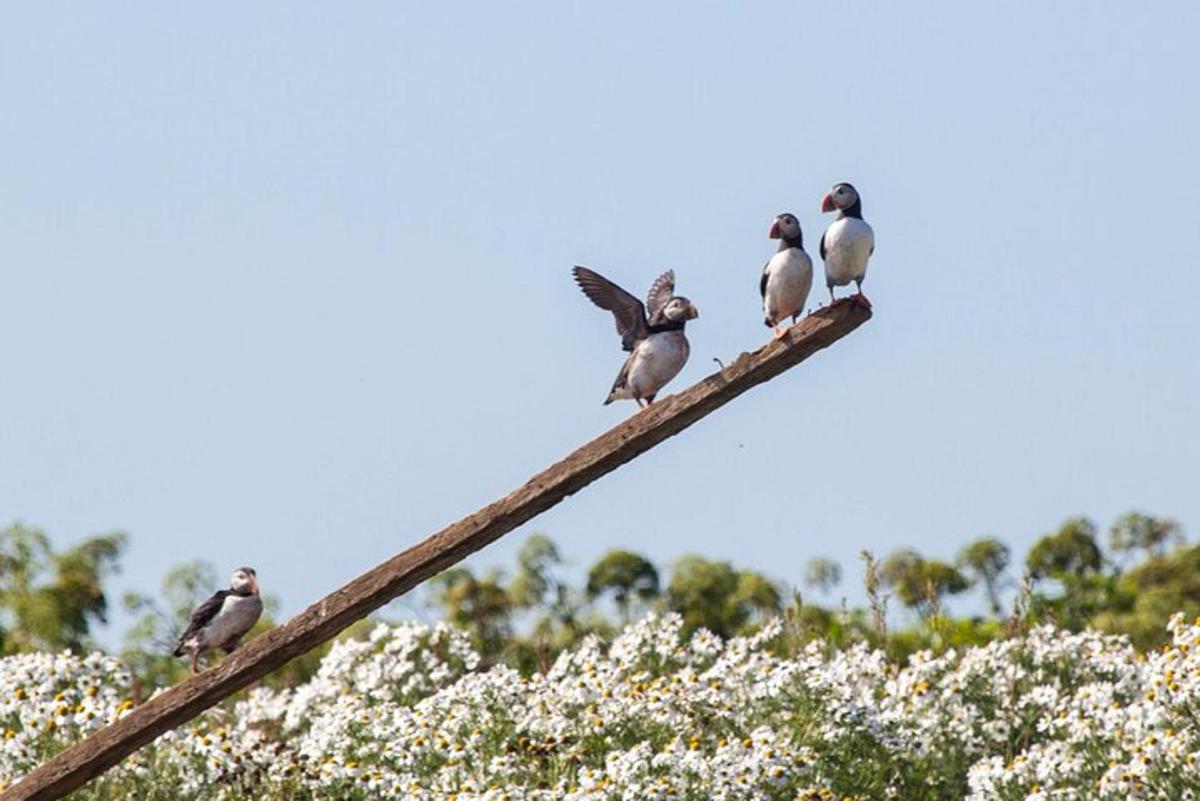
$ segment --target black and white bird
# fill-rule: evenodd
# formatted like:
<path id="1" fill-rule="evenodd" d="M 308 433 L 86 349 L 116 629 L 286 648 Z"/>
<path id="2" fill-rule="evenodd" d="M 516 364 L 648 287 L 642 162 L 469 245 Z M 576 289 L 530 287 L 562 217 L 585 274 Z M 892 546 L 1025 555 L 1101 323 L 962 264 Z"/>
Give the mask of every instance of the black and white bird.
<path id="1" fill-rule="evenodd" d="M 581 289 L 594 304 L 613 313 L 623 349 L 631 353 L 620 371 L 604 404 L 621 399 L 633 399 L 641 406 L 650 404 L 661 389 L 678 374 L 688 359 L 690 348 L 684 330 L 687 321 L 698 317 L 697 309 L 688 298 L 674 295 L 675 275 L 670 269 L 656 279 L 650 288 L 645 305 L 633 295 L 597 273 L 582 266 L 575 266 L 572 272 Z"/>
<path id="2" fill-rule="evenodd" d="M 842 182 L 835 185 L 823 198 L 821 208 L 822 212 L 838 211 L 836 218 L 823 234 L 820 246 L 820 253 L 825 263 L 826 281 L 830 293 L 831 303 L 835 301 L 833 288 L 855 282 L 858 292 L 851 300 L 870 308 L 871 304 L 862 292 L 862 284 L 866 274 L 868 261 L 874 250 L 874 231 L 863 219 L 861 199 L 858 192 L 851 184 Z"/>
<path id="3" fill-rule="evenodd" d="M 254 625 L 262 614 L 263 606 L 255 570 L 249 567 L 239 567 L 231 576 L 230 589 L 217 591 L 194 611 L 187 627 L 179 639 L 174 652 L 175 657 L 190 653 L 192 673 L 199 672 L 199 654 L 218 647 L 227 653 L 232 653 L 238 646 L 240 640 Z"/>
<path id="4" fill-rule="evenodd" d="M 787 329 L 780 327 L 786 317 L 791 316 L 793 325 L 803 312 L 812 285 L 813 267 L 811 259 L 803 248 L 803 234 L 798 220 L 793 214 L 784 212 L 776 216 L 769 229 L 768 238 L 781 240 L 778 251 L 764 266 L 760 282 L 760 292 L 763 301 L 764 321 L 767 326 L 774 328 L 774 337 L 781 337 Z"/>

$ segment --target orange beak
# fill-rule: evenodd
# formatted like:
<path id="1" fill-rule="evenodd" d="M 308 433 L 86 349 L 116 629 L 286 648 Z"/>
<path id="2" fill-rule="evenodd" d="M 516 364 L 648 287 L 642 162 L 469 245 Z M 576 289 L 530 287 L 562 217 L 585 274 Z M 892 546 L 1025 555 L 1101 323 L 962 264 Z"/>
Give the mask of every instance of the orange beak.
<path id="1" fill-rule="evenodd" d="M 827 193 L 823 198 L 821 204 L 821 209 L 822 213 L 828 213 L 836 210 L 836 206 L 830 193 Z"/>
<path id="2" fill-rule="evenodd" d="M 778 218 L 776 218 L 771 225 L 768 232 L 768 237 L 771 239 L 777 239 L 781 238 L 779 222 Z"/>

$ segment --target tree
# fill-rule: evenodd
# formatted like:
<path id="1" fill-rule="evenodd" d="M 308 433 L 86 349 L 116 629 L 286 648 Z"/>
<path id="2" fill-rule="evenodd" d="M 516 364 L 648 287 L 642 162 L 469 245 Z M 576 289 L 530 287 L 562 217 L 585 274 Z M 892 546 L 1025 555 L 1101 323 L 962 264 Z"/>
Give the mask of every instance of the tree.
<path id="1" fill-rule="evenodd" d="M 974 581 L 983 585 L 988 602 L 993 615 L 999 617 L 1002 610 L 999 594 L 1002 578 L 1010 562 L 1011 554 L 1009 547 L 995 537 L 984 537 L 975 540 L 963 548 L 957 560 L 960 568 L 972 576 Z"/>
<path id="2" fill-rule="evenodd" d="M 711 561 L 698 556 L 685 556 L 674 565 L 666 594 L 668 608 L 679 613 L 684 619 L 686 633 L 702 627 L 724 637 L 735 636 L 755 615 L 762 616 L 778 611 L 781 605 L 780 593 L 773 583 L 753 571 L 737 571 L 727 562 Z"/>
<path id="3" fill-rule="evenodd" d="M 547 668 L 554 654 L 573 645 L 584 632 L 578 617 L 583 603 L 578 592 L 559 575 L 562 558 L 554 542 L 543 534 L 535 533 L 528 537 L 517 554 L 517 571 L 507 590 L 515 608 L 538 611 L 527 646 L 530 650 L 527 655 L 509 654 L 507 660 L 511 664 L 515 663 L 524 669 L 535 665 Z"/>
<path id="4" fill-rule="evenodd" d="M 842 578 L 842 568 L 835 560 L 823 557 L 813 557 L 807 563 L 804 575 L 804 583 L 808 586 L 816 589 L 824 595 L 828 595 L 835 587 L 839 585 Z"/>
<path id="5" fill-rule="evenodd" d="M 104 580 L 118 569 L 119 559 L 126 542 L 125 534 L 117 532 L 92 537 L 64 551 L 55 551 L 42 530 L 15 523 L 0 532 L 0 614 L 3 620 L 3 653 L 12 653 L 37 650 L 85 650 L 93 622 L 107 623 L 108 599 L 104 591 Z"/>
<path id="6" fill-rule="evenodd" d="M 635 601 L 646 602 L 658 597 L 660 593 L 658 570 L 650 561 L 641 555 L 627 550 L 615 549 L 608 552 L 592 566 L 588 573 L 586 591 L 588 597 L 591 601 L 605 594 L 611 594 L 623 624 L 628 622 L 631 603 Z"/>
<path id="7" fill-rule="evenodd" d="M 1059 626 L 1072 630 L 1079 630 L 1089 625 L 1096 615 L 1106 610 L 1111 611 L 1128 606 L 1127 594 L 1123 590 L 1119 575 L 1102 572 L 1105 563 L 1102 552 L 1096 542 L 1096 525 L 1086 518 L 1078 517 L 1066 520 L 1056 532 L 1043 537 L 1033 545 L 1026 560 L 1030 580 L 1053 579 L 1061 590 L 1056 594 L 1048 594 L 1043 591 L 1035 592 L 1031 599 L 1031 611 L 1035 617 L 1049 617 Z"/>
<path id="8" fill-rule="evenodd" d="M 877 571 L 880 585 L 894 591 L 906 606 L 914 606 L 923 598 L 924 588 L 920 572 L 924 560 L 920 553 L 911 549 L 901 549 L 892 552 L 886 556 L 878 566 Z"/>
<path id="9" fill-rule="evenodd" d="M 1120 517 L 1112 526 L 1109 533 L 1109 546 L 1114 552 L 1123 553 L 1144 552 L 1147 557 L 1163 556 L 1169 546 L 1179 544 L 1183 541 L 1182 528 L 1178 522 L 1167 518 L 1157 518 L 1135 511 L 1131 511 Z"/>
<path id="10" fill-rule="evenodd" d="M 738 582 L 730 603 L 739 610 L 746 620 L 763 620 L 779 613 L 782 607 L 782 594 L 778 585 L 761 574 L 750 570 L 740 570 L 738 574 Z"/>
<path id="11" fill-rule="evenodd" d="M 883 585 L 892 589 L 903 604 L 915 610 L 923 617 L 928 617 L 938 612 L 945 597 L 963 592 L 970 584 L 957 568 L 940 560 L 926 559 L 913 549 L 902 549 L 894 552 L 884 559 L 879 568 L 879 579 Z"/>
<path id="12" fill-rule="evenodd" d="M 1054 533 L 1043 537 L 1034 545 L 1027 557 L 1028 572 L 1033 579 L 1050 577 L 1062 580 L 1098 573 L 1103 565 L 1103 557 L 1096 541 L 1096 525 L 1085 517 L 1070 518 Z"/>
<path id="13" fill-rule="evenodd" d="M 527 538 L 517 554 L 518 570 L 508 589 L 515 605 L 524 608 L 532 608 L 546 603 L 546 595 L 563 584 L 553 576 L 554 568 L 561 563 L 561 557 L 555 543 L 544 535 L 535 532 Z"/>
<path id="14" fill-rule="evenodd" d="M 1200 613 L 1200 546 L 1177 548 L 1163 555 L 1153 556 L 1130 569 L 1121 579 L 1117 603 L 1108 602 L 1088 623 L 1101 630 L 1128 635 L 1135 646 L 1142 650 L 1150 650 L 1170 641 L 1170 635 L 1163 627 L 1163 621 L 1180 612 L 1188 619 L 1195 619 Z"/>
<path id="15" fill-rule="evenodd" d="M 512 633 L 511 616 L 514 604 L 501 582 L 499 573 L 477 578 L 467 567 L 455 567 L 443 572 L 432 579 L 430 585 L 435 602 L 444 610 L 446 619 L 470 632 L 480 654 L 489 659 L 497 657 L 508 643 Z"/>

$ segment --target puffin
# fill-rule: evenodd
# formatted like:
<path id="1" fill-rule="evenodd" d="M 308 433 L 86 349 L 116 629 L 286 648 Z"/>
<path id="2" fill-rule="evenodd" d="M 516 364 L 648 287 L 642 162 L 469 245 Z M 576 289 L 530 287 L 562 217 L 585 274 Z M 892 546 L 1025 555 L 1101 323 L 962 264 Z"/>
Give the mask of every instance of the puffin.
<path id="1" fill-rule="evenodd" d="M 684 332 L 686 322 L 699 316 L 695 305 L 685 297 L 674 295 L 675 277 L 673 270 L 667 270 L 654 281 L 649 290 L 646 303 L 599 274 L 583 266 L 575 266 L 572 271 L 576 282 L 584 293 L 595 305 L 612 313 L 625 351 L 630 354 L 621 369 L 603 405 L 622 399 L 634 399 L 640 408 L 650 406 L 659 391 L 678 374 L 688 359 L 690 347 Z"/>
<path id="2" fill-rule="evenodd" d="M 820 254 L 825 263 L 826 279 L 832 304 L 835 300 L 833 288 L 855 282 L 858 292 L 850 300 L 868 308 L 872 307 L 869 301 L 862 292 L 862 284 L 865 277 L 868 261 L 874 250 L 874 232 L 870 225 L 863 220 L 861 199 L 857 190 L 849 183 L 842 182 L 834 185 L 822 200 L 821 209 L 823 213 L 837 211 L 836 217 L 823 234 L 820 245 Z"/>
<path id="3" fill-rule="evenodd" d="M 187 627 L 179 639 L 173 654 L 177 657 L 190 653 L 191 670 L 194 675 L 199 672 L 199 655 L 203 652 L 217 647 L 230 654 L 237 648 L 240 640 L 257 622 L 264 610 L 255 569 L 248 567 L 240 567 L 233 572 L 230 582 L 230 589 L 217 591 L 194 611 Z"/>
<path id="4" fill-rule="evenodd" d="M 803 248 L 803 234 L 798 220 L 793 214 L 785 212 L 776 216 L 768 231 L 768 238 L 781 240 L 777 252 L 765 265 L 760 280 L 760 293 L 762 297 L 765 325 L 774 329 L 774 338 L 779 338 L 787 331 L 780 326 L 786 316 L 791 316 L 793 325 L 802 313 L 812 285 L 813 267 L 811 259 Z"/>

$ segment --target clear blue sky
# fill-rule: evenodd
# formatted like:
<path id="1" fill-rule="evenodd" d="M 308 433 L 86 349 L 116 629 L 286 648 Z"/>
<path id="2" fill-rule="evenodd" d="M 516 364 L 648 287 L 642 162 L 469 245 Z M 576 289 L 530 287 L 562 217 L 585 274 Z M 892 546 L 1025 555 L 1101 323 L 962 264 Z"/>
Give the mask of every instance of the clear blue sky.
<path id="1" fill-rule="evenodd" d="M 879 242 L 867 284 L 877 318 L 858 333 L 559 506 L 525 529 L 549 532 L 580 569 L 611 546 L 635 547 L 665 564 L 687 551 L 728 558 L 793 583 L 814 554 L 842 560 L 857 599 L 858 551 L 911 546 L 948 558 L 970 537 L 995 533 L 1021 549 L 1068 515 L 1088 514 L 1104 525 L 1130 507 L 1172 516 L 1200 535 L 1197 481 L 1200 322 L 1200 111 L 1194 97 L 1200 5 L 1181 2 L 1120 9 L 1089 3 L 549 4 L 17 4 L 0 11 L 0 364 L 0 518 L 44 526 L 59 544 L 115 528 L 133 538 L 118 587 L 154 588 L 170 564 L 202 557 L 225 569 L 249 562 L 290 614 L 370 566 L 497 496 L 634 411 L 631 404 L 600 405 L 623 357 L 610 323 L 569 281 L 569 265 L 584 262 L 640 293 L 668 265 L 703 314 L 689 330 L 694 352 L 676 390 L 766 339 L 756 286 L 774 213 L 795 211 L 815 252 L 821 194 L 837 179 L 856 183 Z M 473 560 L 480 567 L 510 562 L 520 532 Z"/>

